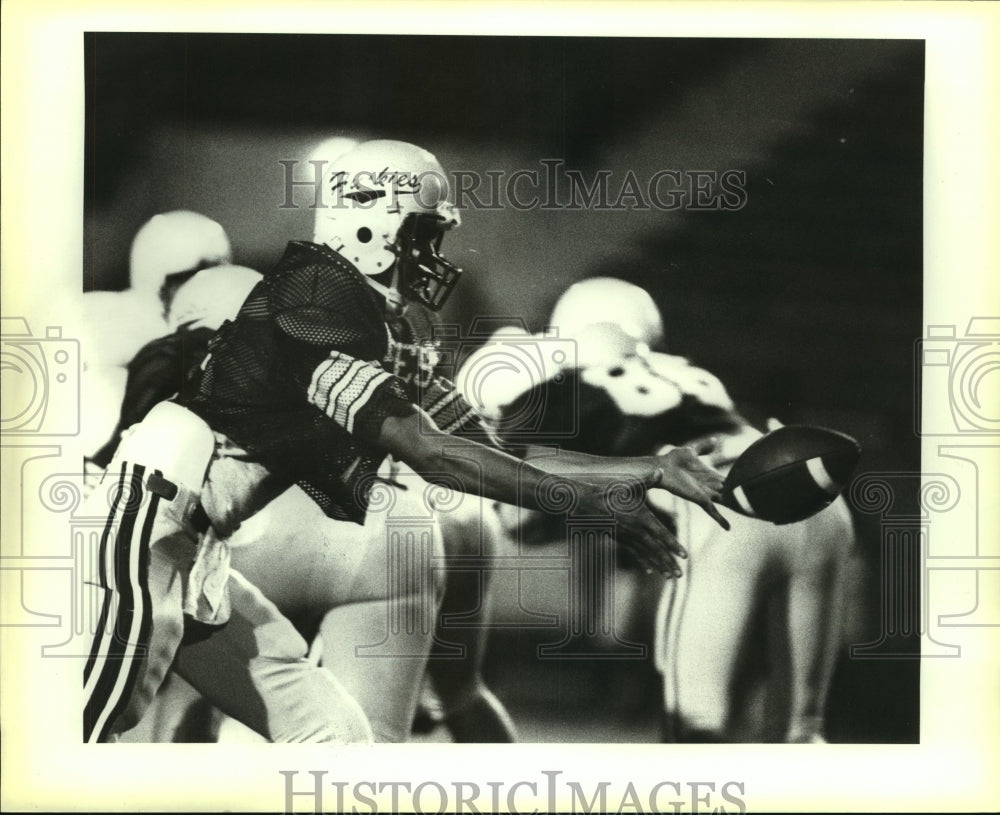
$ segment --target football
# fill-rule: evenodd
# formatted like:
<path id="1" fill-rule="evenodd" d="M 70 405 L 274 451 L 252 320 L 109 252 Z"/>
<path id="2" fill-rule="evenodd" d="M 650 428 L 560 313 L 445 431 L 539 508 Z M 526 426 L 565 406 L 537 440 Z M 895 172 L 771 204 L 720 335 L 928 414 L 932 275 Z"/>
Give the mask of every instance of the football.
<path id="1" fill-rule="evenodd" d="M 739 513 L 777 524 L 787 524 L 803 520 L 817 513 L 833 502 L 845 487 L 861 456 L 861 447 L 855 439 L 840 432 L 821 427 L 805 425 L 789 425 L 774 430 L 760 438 L 745 450 L 733 464 L 724 482 L 722 504 Z"/>

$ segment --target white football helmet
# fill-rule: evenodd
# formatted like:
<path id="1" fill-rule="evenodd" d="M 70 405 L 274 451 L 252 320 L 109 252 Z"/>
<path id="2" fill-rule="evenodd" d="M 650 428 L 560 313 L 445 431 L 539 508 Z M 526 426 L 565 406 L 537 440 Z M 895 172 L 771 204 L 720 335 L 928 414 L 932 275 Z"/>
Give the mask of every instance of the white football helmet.
<path id="1" fill-rule="evenodd" d="M 225 320 L 233 320 L 246 298 L 263 276 L 259 272 L 243 266 L 223 265 L 202 270 L 180 286 L 171 302 L 167 318 L 168 327 L 173 331 L 184 324 L 192 328 L 219 328 Z"/>
<path id="2" fill-rule="evenodd" d="M 582 381 L 606 391 L 625 414 L 636 416 L 657 415 L 680 405 L 685 396 L 693 396 L 705 405 L 731 410 L 734 406 L 721 381 L 709 372 L 691 365 L 687 358 L 655 352 L 650 354 L 624 356 L 615 361 L 609 360 L 604 364 L 584 367 L 581 372 Z"/>
<path id="3" fill-rule="evenodd" d="M 578 282 L 569 287 L 557 301 L 549 321 L 560 337 L 585 342 L 596 352 L 604 345 L 607 351 L 613 349 L 623 351 L 630 342 L 633 346 L 632 352 L 647 353 L 662 342 L 664 333 L 662 318 L 652 297 L 641 287 L 616 278 L 596 277 Z M 581 347 L 578 352 L 582 363 L 587 361 L 587 348 Z"/>
<path id="4" fill-rule="evenodd" d="M 167 277 L 173 274 L 231 262 L 231 246 L 225 231 L 218 223 L 200 213 L 184 210 L 177 210 L 156 215 L 140 228 L 133 239 L 130 256 L 130 287 L 156 296 Z"/>
<path id="5" fill-rule="evenodd" d="M 455 376 L 456 387 L 466 400 L 480 415 L 492 420 L 501 420 L 505 407 L 534 386 L 558 373 L 556 366 L 545 367 L 551 358 L 543 353 L 538 353 L 539 337 L 530 334 L 522 328 L 511 326 L 498 329 L 485 343 L 466 358 Z"/>
<path id="6" fill-rule="evenodd" d="M 391 307 L 400 308 L 406 298 L 416 300 L 433 310 L 441 309 L 462 272 L 439 254 L 444 231 L 460 224 L 459 212 L 447 201 L 448 185 L 443 168 L 432 154 L 412 144 L 390 140 L 375 140 L 363 143 L 332 161 L 324 174 L 324 206 L 317 209 L 313 241 L 329 246 L 356 266 L 372 286 L 385 295 Z M 388 286 L 372 278 L 392 271 L 392 281 Z"/>

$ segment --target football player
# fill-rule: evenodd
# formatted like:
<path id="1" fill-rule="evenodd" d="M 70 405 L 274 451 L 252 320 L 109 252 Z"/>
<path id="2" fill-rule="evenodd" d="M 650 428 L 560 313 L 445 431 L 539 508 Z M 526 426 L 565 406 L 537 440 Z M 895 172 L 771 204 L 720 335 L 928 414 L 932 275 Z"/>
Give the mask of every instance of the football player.
<path id="1" fill-rule="evenodd" d="M 768 606 L 784 610 L 783 637 L 788 646 L 772 648 L 775 654 L 788 653 L 772 673 L 790 684 L 787 723 L 777 737 L 791 742 L 822 741 L 825 700 L 839 642 L 844 565 L 854 541 L 852 521 L 842 500 L 806 521 L 780 527 L 723 510 L 733 529 L 723 537 L 681 503 L 654 491 L 650 498 L 677 517 L 678 537 L 687 544 L 691 556 L 685 578 L 665 585 L 657 614 L 655 660 L 663 678 L 668 741 L 770 740 L 766 727 L 742 736 L 737 726 L 754 680 L 753 660 L 748 653 L 749 634 Z M 507 373 L 491 387 L 487 376 L 478 391 L 483 407 L 502 417 L 504 438 L 561 444 L 600 455 L 643 455 L 659 450 L 664 445 L 685 445 L 712 452 L 705 459 L 723 472 L 761 433 L 739 414 L 719 379 L 684 358 L 654 351 L 663 341 L 663 322 L 654 301 L 645 290 L 616 278 L 594 278 L 572 285 L 557 302 L 549 323 L 559 336 L 576 340 L 577 366 L 557 371 L 541 386 Z M 504 507 L 507 527 L 524 537 L 539 520 L 531 513 Z M 517 426 L 530 405 L 545 405 L 543 416 L 530 415 L 530 429 Z M 532 533 L 535 540 L 560 534 L 552 527 Z"/>
<path id="2" fill-rule="evenodd" d="M 169 273 L 160 288 L 158 298 L 162 304 L 167 333 L 143 346 L 125 368 L 126 376 L 116 427 L 104 445 L 87 459 L 88 488 L 104 473 L 125 431 L 143 420 L 156 405 L 183 391 L 191 368 L 202 361 L 207 351 L 208 341 L 225 320 L 235 317 L 243 301 L 262 276 L 258 272 L 242 266 L 218 265 L 194 272 Z M 125 739 L 161 741 L 180 740 L 214 741 L 219 721 L 218 713 L 171 673 L 166 679 L 151 708 L 149 732 L 131 731 Z M 144 239 L 136 241 L 140 252 L 133 252 L 139 270 L 149 273 L 151 264 L 143 261 L 151 237 L 147 228 Z M 178 711 L 184 714 L 178 727 Z M 173 254 L 178 255 L 178 247 L 172 247 Z M 197 241 L 197 233 L 188 237 Z"/>
<path id="3" fill-rule="evenodd" d="M 234 318 L 261 275 L 247 268 L 227 265 L 209 268 L 180 284 L 175 293 L 163 296 L 169 333 L 145 345 L 127 367 L 128 376 L 118 424 L 112 437 L 91 459 L 102 470 L 107 466 L 124 431 L 141 421 L 156 404 L 184 391 L 189 382 L 188 372 L 204 360 L 209 340 L 225 320 Z M 485 742 L 514 741 L 514 726 L 502 705 L 488 689 L 478 671 L 461 671 L 461 662 L 477 667 L 484 657 L 487 628 L 466 617 L 464 627 L 448 631 L 449 648 L 438 648 L 440 658 L 430 662 L 443 705 L 442 719 L 456 740 Z M 128 739 L 163 741 L 215 741 L 223 723 L 228 734 L 234 732 L 228 721 L 220 722 L 217 712 L 170 674 L 151 708 L 151 725 L 142 732 L 130 733 Z M 234 534 L 229 543 L 237 547 L 263 523 L 268 527 L 267 538 L 282 540 L 286 529 L 295 531 L 296 545 L 322 550 L 329 535 L 336 535 L 339 527 L 302 496 L 291 495 L 264 508 L 256 521 Z M 258 587 L 291 617 L 300 633 L 312 640 L 312 652 L 318 656 L 324 651 L 317 623 L 336 601 L 336 595 L 303 596 L 295 591 L 282 592 L 284 566 L 280 561 L 262 572 L 258 557 L 241 548 L 235 560 L 255 576 Z M 490 557 L 495 516 L 474 511 L 471 500 L 439 515 L 445 547 L 444 575 L 449 564 L 468 556 Z M 447 602 L 466 602 L 458 591 L 447 592 L 442 614 L 452 613 Z M 340 564 L 325 559 L 312 562 L 316 569 L 339 570 Z M 455 644 L 466 650 L 461 660 L 452 651 Z M 488 575 L 484 575 L 483 593 L 488 594 Z M 337 574 L 329 574 L 329 585 L 336 585 Z M 481 603 L 479 613 L 484 614 L 489 602 Z M 325 583 L 320 573 L 314 582 Z"/>
<path id="4" fill-rule="evenodd" d="M 88 682 L 88 726 L 96 739 L 115 733 L 141 714 L 169 664 L 220 707 L 269 738 L 343 739 L 345 732 L 364 737 L 349 702 L 360 701 L 378 740 L 402 740 L 409 731 L 438 601 L 432 564 L 441 541 L 435 515 L 450 495 L 465 492 L 545 510 L 547 489 L 571 489 L 582 508 L 614 518 L 620 541 L 643 567 L 678 574 L 682 548 L 647 505 L 626 513 L 605 500 L 605 486 L 626 476 L 643 489 L 664 487 L 698 504 L 721 525 L 728 525 L 713 504 L 722 482 L 718 474 L 685 449 L 657 456 L 600 460 L 577 455 L 550 462 L 547 469 L 587 475 L 550 474 L 458 432 L 480 432 L 473 412 L 437 370 L 428 312 L 441 307 L 461 273 L 438 252 L 444 231 L 459 222 L 447 201 L 443 169 L 429 153 L 404 142 L 366 142 L 334 163 L 327 179 L 332 203 L 318 211 L 314 242 L 292 241 L 278 265 L 251 293 L 237 316 L 214 336 L 194 387 L 179 403 L 162 403 L 125 437 L 109 469 L 149 504 L 114 497 L 101 550 L 109 567 L 135 561 L 125 580 L 101 583 L 106 609 L 117 607 L 118 629 L 128 625 L 129 646 L 116 654 L 114 684 Z M 318 716 L 314 704 L 322 695 L 299 634 L 288 635 L 285 618 L 253 585 L 255 567 L 280 603 L 283 586 L 293 595 L 283 604 L 338 605 L 319 622 L 331 709 Z M 342 524 L 317 548 L 290 534 L 278 538 L 257 513 L 275 500 L 292 502 L 307 523 L 315 507 Z M 246 558 L 230 570 L 231 542 L 238 529 Z M 104 635 L 94 642 L 97 660 L 121 637 Z M 294 711 L 284 705 L 290 694 L 304 700 Z M 187 642 L 183 612 L 190 614 Z M 322 560 L 338 568 L 316 568 Z"/>
<path id="5" fill-rule="evenodd" d="M 177 275 L 162 287 L 159 297 L 163 304 L 165 333 L 145 344 L 125 367 L 127 375 L 116 427 L 105 444 L 89 458 L 102 469 L 108 465 L 123 432 L 143 419 L 155 405 L 172 397 L 184 389 L 189 369 L 202 361 L 207 351 L 208 341 L 225 320 L 234 318 L 246 297 L 262 276 L 257 272 L 246 267 L 226 264 L 206 268 L 180 280 Z"/>
<path id="6" fill-rule="evenodd" d="M 179 637 L 193 643 L 200 636 L 198 618 L 226 627 L 226 647 L 215 649 L 220 680 L 199 688 L 251 727 L 276 740 L 368 741 L 372 731 L 361 709 L 333 678 L 304 660 L 305 642 L 258 590 L 236 575 L 230 577 L 203 559 L 200 568 L 227 584 L 224 596 L 202 573 L 200 590 L 191 590 L 188 584 L 198 536 L 208 524 L 204 506 L 186 485 L 197 483 L 205 459 L 198 460 L 197 435 L 203 435 L 202 448 L 210 444 L 211 432 L 175 405 L 161 402 L 184 390 L 189 362 L 205 357 L 208 339 L 227 317 L 235 316 L 243 300 L 262 275 L 247 268 L 224 265 L 180 275 L 160 289 L 167 326 L 174 331 L 145 345 L 130 364 L 117 430 L 94 458 L 94 467 L 112 462 L 100 488 L 88 500 L 88 511 L 108 517 L 96 565 L 84 588 L 96 596 L 100 615 L 85 673 L 84 735 L 87 741 L 128 740 L 149 705 L 153 705 L 153 738 L 164 741 L 176 723 L 170 714 L 199 698 L 174 681 L 165 697 L 158 696 Z M 125 461 L 154 457 L 162 467 L 152 474 Z M 202 703 L 189 711 L 207 716 L 212 725 L 214 712 Z M 186 724 L 198 737 L 205 734 L 206 722 Z M 217 605 L 211 609 L 205 604 L 210 594 Z M 212 510 L 218 518 L 225 510 Z"/>
<path id="7" fill-rule="evenodd" d="M 333 459 L 308 465 L 322 483 L 297 481 L 331 518 L 362 521 L 325 533 L 329 540 L 320 548 L 292 530 L 258 529 L 258 539 L 267 545 L 241 546 L 234 554 L 237 567 L 294 616 L 333 606 L 318 625 L 323 644 L 322 663 L 334 671 L 367 710 L 378 738 L 401 741 L 408 734 L 419 685 L 421 663 L 434 637 L 427 596 L 416 581 L 406 595 L 387 598 L 386 534 L 391 519 L 378 507 L 366 511 L 363 479 L 380 471 L 381 489 L 392 489 L 397 511 L 418 492 L 411 469 L 452 490 L 510 494 L 520 477 L 523 500 L 535 501 L 531 493 L 541 475 L 504 454 L 462 437 L 484 438 L 482 427 L 471 409 L 438 370 L 432 320 L 460 274 L 438 251 L 444 231 L 457 225 L 458 215 L 445 200 L 444 171 L 432 156 L 409 144 L 383 141 L 366 144 L 333 162 L 327 174 L 328 209 L 318 210 L 313 243 L 292 242 L 279 269 L 287 281 L 268 300 L 281 306 L 293 294 L 287 313 L 274 316 L 295 339 L 301 385 L 285 384 L 295 405 L 307 380 L 315 403 L 332 420 L 313 431 L 330 440 L 309 448 Z M 375 658 L 358 653 L 358 642 L 376 643 L 385 637 L 387 605 L 401 604 L 408 619 L 424 619 L 424 624 L 395 634 L 393 646 L 408 656 Z M 353 584 L 343 585 L 348 570 L 341 567 L 339 579 L 315 579 L 329 571 L 325 565 L 344 546 L 356 557 L 365 556 Z M 363 422 L 374 411 L 383 428 L 400 425 L 395 455 L 385 460 L 385 443 Z M 440 492 L 434 523 L 455 527 L 454 492 Z M 301 518 L 308 510 L 301 493 L 289 492 L 280 500 L 296 503 Z M 601 462 L 605 474 L 619 467 L 634 473 L 637 462 Z M 468 693 L 465 705 L 491 706 L 483 693 Z M 446 672 L 448 660 L 434 660 L 432 670 Z M 646 566 L 655 566 L 646 552 L 639 554 Z M 312 422 L 320 422 L 314 411 L 305 413 Z M 243 314 L 255 305 L 252 297 Z"/>
<path id="8" fill-rule="evenodd" d="M 82 416 L 81 440 L 87 453 L 91 454 L 107 442 L 118 418 L 127 376 L 127 367 L 142 347 L 170 331 L 165 319 L 166 308 L 176 288 L 200 270 L 232 262 L 230 242 L 223 228 L 215 221 L 199 213 L 186 210 L 176 210 L 155 215 L 138 230 L 132 241 L 129 258 L 129 287 L 123 291 L 90 291 L 83 294 L 81 305 L 82 333 L 83 390 L 88 396 L 89 408 Z"/>

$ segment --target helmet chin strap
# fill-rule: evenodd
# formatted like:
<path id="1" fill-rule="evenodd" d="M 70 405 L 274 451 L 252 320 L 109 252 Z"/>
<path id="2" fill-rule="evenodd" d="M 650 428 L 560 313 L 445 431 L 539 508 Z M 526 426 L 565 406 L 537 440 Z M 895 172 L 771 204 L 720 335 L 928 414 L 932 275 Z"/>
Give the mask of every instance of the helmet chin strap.
<path id="1" fill-rule="evenodd" d="M 385 298 L 387 309 L 393 314 L 397 315 L 401 313 L 406 303 L 405 299 L 398 289 L 398 282 L 399 272 L 397 262 L 393 266 L 391 285 L 387 286 L 380 282 L 369 276 L 365 276 L 365 281 Z"/>

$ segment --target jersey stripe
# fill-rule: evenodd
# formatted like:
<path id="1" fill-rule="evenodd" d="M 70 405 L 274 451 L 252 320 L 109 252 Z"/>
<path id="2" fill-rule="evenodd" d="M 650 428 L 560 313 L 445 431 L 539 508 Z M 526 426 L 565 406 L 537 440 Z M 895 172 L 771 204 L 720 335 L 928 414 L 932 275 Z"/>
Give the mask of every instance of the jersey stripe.
<path id="1" fill-rule="evenodd" d="M 347 415 L 344 406 L 344 399 L 350 391 L 356 378 L 364 368 L 364 363 L 356 360 L 349 363 L 345 361 L 346 371 L 343 366 L 335 365 L 331 373 L 343 371 L 336 381 L 332 381 L 332 376 L 327 378 L 328 383 L 324 393 L 327 403 L 325 412 L 339 424 L 346 428 Z"/>
<path id="2" fill-rule="evenodd" d="M 440 399 L 439 397 L 426 411 L 438 427 L 446 432 L 450 432 L 445 428 L 455 422 L 454 419 L 448 420 L 458 412 L 454 409 L 455 403 L 461 395 L 456 391 L 446 392 Z"/>
<path id="3" fill-rule="evenodd" d="M 472 419 L 479 419 L 479 414 L 465 399 L 461 393 L 452 383 L 442 379 L 438 379 L 435 384 L 438 392 L 430 394 L 431 398 L 424 409 L 444 433 L 452 433 L 459 429 Z"/>
<path id="4" fill-rule="evenodd" d="M 378 385 L 390 379 L 390 374 L 377 366 L 333 351 L 329 359 L 323 361 L 314 371 L 308 393 L 308 400 L 323 411 L 349 432 L 353 432 L 358 413 L 367 404 Z"/>
<path id="5" fill-rule="evenodd" d="M 320 405 L 317 395 L 317 391 L 320 379 L 334 364 L 334 360 L 329 358 L 322 361 L 313 372 L 307 393 L 307 397 L 310 403 L 316 405 L 325 411 L 325 403 Z"/>
<path id="6" fill-rule="evenodd" d="M 330 403 L 335 403 L 336 397 L 351 380 L 353 373 L 361 367 L 364 363 L 344 355 L 331 355 L 330 359 L 323 361 L 314 372 L 311 386 L 308 395 L 309 401 L 328 414 L 332 412 Z"/>
<path id="7" fill-rule="evenodd" d="M 466 407 L 463 413 L 457 413 L 454 420 L 442 428 L 443 431 L 450 434 L 465 426 L 465 424 L 471 420 L 476 420 L 482 430 L 487 433 L 488 429 L 479 421 L 479 413 L 470 407 Z"/>
<path id="8" fill-rule="evenodd" d="M 440 392 L 436 399 L 429 404 L 425 409 L 428 414 L 434 417 L 442 412 L 451 403 L 461 395 L 456 389 L 446 390 L 442 385 L 437 385 L 437 388 Z"/>
<path id="9" fill-rule="evenodd" d="M 367 374 L 371 372 L 370 378 L 363 391 L 353 402 L 347 410 L 345 428 L 349 432 L 353 432 L 356 418 L 358 413 L 370 399 L 372 394 L 381 383 L 389 379 L 389 374 L 383 371 L 379 371 L 376 369 L 369 369 L 363 373 Z"/>

